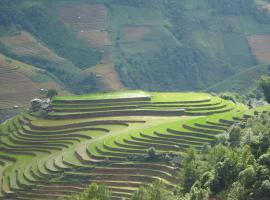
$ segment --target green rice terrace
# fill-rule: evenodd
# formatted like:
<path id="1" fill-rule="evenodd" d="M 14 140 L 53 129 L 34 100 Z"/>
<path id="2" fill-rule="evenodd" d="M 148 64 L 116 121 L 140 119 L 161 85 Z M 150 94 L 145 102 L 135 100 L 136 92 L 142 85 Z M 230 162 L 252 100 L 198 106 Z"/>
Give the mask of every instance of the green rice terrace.
<path id="1" fill-rule="evenodd" d="M 244 104 L 237 104 L 206 93 L 151 93 L 140 91 L 126 91 L 128 92 L 109 93 L 74 96 L 62 96 L 56 97 L 51 101 L 52 109 L 45 117 L 38 117 L 26 112 L 14 117 L 1 125 L 0 134 L 1 146 L 0 157 L 0 172 L 1 182 L 0 199 L 33 200 L 55 199 L 81 191 L 92 182 L 104 184 L 110 188 L 113 200 L 128 199 L 139 186 L 148 184 L 158 179 L 163 180 L 167 187 L 173 189 L 178 182 L 177 167 L 173 159 L 147 159 L 147 151 L 153 147 L 162 155 L 167 155 L 164 157 L 174 158 L 182 152 L 191 147 L 199 150 L 205 145 L 214 141 L 216 135 L 222 133 L 235 123 L 240 122 L 255 114 L 257 110 L 249 110 Z M 262 112 L 270 107 L 265 107 L 257 112 Z"/>

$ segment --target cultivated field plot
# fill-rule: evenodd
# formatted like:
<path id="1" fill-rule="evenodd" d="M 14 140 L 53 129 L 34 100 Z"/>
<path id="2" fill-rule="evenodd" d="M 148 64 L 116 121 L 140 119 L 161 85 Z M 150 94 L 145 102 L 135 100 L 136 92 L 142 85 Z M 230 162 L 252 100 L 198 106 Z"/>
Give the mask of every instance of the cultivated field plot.
<path id="1" fill-rule="evenodd" d="M 68 26 L 72 28 L 77 34 L 79 38 L 85 39 L 93 45 L 98 47 L 103 46 L 107 46 L 111 45 L 111 41 L 109 35 L 106 30 L 107 30 L 107 23 L 108 13 L 107 8 L 103 5 L 94 5 L 82 4 L 71 7 L 62 8 L 59 15 L 61 20 Z"/>
<path id="2" fill-rule="evenodd" d="M 121 50 L 129 54 L 133 54 L 149 52 L 154 51 L 158 49 L 166 43 L 166 45 L 170 45 L 177 46 L 181 45 L 180 43 L 174 36 L 166 27 L 168 23 L 165 16 L 157 9 L 153 8 L 134 7 L 130 6 L 124 6 L 114 5 L 110 10 L 111 14 L 109 26 L 111 30 L 111 37 L 114 42 L 119 42 Z"/>
<path id="3" fill-rule="evenodd" d="M 83 4 L 81 5 L 75 6 L 67 8 L 63 8 L 60 12 L 60 17 L 63 22 L 69 25 L 73 28 L 80 30 L 106 30 L 107 24 L 107 18 L 108 14 L 107 9 L 104 5 L 91 5 Z"/>
<path id="4" fill-rule="evenodd" d="M 23 107 L 29 105 L 29 101 L 34 98 L 41 96 L 39 92 L 40 88 L 46 89 L 55 88 L 60 89 L 60 86 L 54 83 L 49 82 L 39 83 L 35 82 L 31 79 L 39 76 L 40 71 L 32 66 L 10 59 L 0 54 L 0 110 L 12 108 L 15 106 L 18 107 Z M 45 77 L 49 79 L 50 81 L 50 77 Z"/>
<path id="5" fill-rule="evenodd" d="M 249 110 L 243 105 L 234 103 L 203 93 L 150 93 L 139 91 L 127 91 L 125 92 L 56 97 L 52 103 L 53 110 L 44 118 L 40 118 L 24 113 L 10 120 L 1 126 L 1 142 L 0 161 L 1 191 L 2 199 L 35 200 L 55 199 L 60 196 L 66 196 L 74 192 L 82 191 L 89 183 L 94 182 L 106 184 L 112 190 L 113 200 L 121 200 L 127 198 L 141 185 L 148 184 L 158 179 L 163 180 L 167 187 L 173 189 L 178 182 L 177 167 L 167 160 L 156 160 L 146 159 L 147 151 L 150 147 L 155 147 L 157 151 L 168 155 L 177 154 L 191 147 L 200 150 L 204 144 L 212 143 L 217 135 L 225 131 L 234 123 L 244 121 L 248 117 L 253 114 L 255 110 L 249 111 L 249 115 L 243 115 Z"/>
<path id="6" fill-rule="evenodd" d="M 131 42 L 134 42 L 142 38 L 147 34 L 151 33 L 152 31 L 151 27 L 147 26 L 128 26 L 124 28 L 124 37 L 123 35 L 124 41 L 122 41 L 127 43 Z"/>
<path id="7" fill-rule="evenodd" d="M 258 35 L 256 36 L 249 36 L 248 39 L 253 55 L 256 56 L 257 60 L 262 63 L 270 63 L 270 35 Z"/>
<path id="8" fill-rule="evenodd" d="M 77 78 L 81 78 L 90 74 L 95 74 L 98 79 L 98 81 L 106 91 L 117 91 L 125 89 L 125 87 L 122 83 L 118 74 L 115 69 L 115 67 L 111 64 L 101 64 L 103 65 L 98 65 L 94 67 L 91 67 L 81 72 L 79 77 Z"/>
<path id="9" fill-rule="evenodd" d="M 108 34 L 108 32 L 104 31 L 97 30 L 85 31 L 81 30 L 78 34 L 78 37 L 85 40 L 89 42 L 95 46 L 98 47 L 107 46 L 111 46 L 112 44 Z"/>
<path id="10" fill-rule="evenodd" d="M 38 41 L 31 35 L 28 33 L 24 31 L 22 31 L 15 35 L 9 36 L 7 36 L 0 38 L 1 42 L 14 53 L 18 55 L 28 56 L 32 56 L 41 57 L 56 61 L 59 61 L 64 60 L 53 52 Z"/>

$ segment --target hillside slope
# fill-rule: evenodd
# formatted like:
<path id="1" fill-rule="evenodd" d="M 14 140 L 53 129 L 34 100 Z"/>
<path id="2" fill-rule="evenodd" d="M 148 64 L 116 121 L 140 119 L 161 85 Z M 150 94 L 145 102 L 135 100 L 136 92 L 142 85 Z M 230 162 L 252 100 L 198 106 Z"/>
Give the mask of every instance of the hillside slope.
<path id="1" fill-rule="evenodd" d="M 214 0 L 191 0 L 179 1 L 151 0 L 147 1 L 139 0 L 81 0 L 77 1 L 69 0 L 50 1 L 34 0 L 1 0 L 0 5 L 0 53 L 9 58 L 20 62 L 20 66 L 32 66 L 41 70 L 38 75 L 27 77 L 27 85 L 21 90 L 19 85 L 15 79 L 21 80 L 16 73 L 9 73 L 8 78 L 2 79 L 1 99 L 0 114 L 2 121 L 17 111 L 9 108 L 26 105 L 30 98 L 41 96 L 37 91 L 41 88 L 56 88 L 61 91 L 66 91 L 79 94 L 91 92 L 124 90 L 128 88 L 152 91 L 181 91 L 198 90 L 219 92 L 226 91 L 235 91 L 243 94 L 251 91 L 260 75 L 268 73 L 267 66 L 270 56 L 270 27 L 270 21 L 267 1 L 241 0 L 218 1 Z M 16 87 L 9 91 L 7 85 Z M 247 83 L 251 79 L 252 83 Z"/>
<path id="2" fill-rule="evenodd" d="M 224 80 L 215 85 L 214 85 L 207 89 L 207 91 L 211 91 L 219 93 L 220 91 L 224 91 L 235 92 L 241 94 L 246 94 L 253 91 L 254 90 L 258 87 L 258 80 L 259 80 L 261 76 L 265 75 L 270 74 L 270 69 L 269 65 L 257 65 L 255 66 L 250 68 L 246 70 L 244 70 Z"/>
<path id="3" fill-rule="evenodd" d="M 112 190 L 113 200 L 118 200 L 130 197 L 133 192 L 141 185 L 149 184 L 155 180 L 163 180 L 167 188 L 173 190 L 178 184 L 177 168 L 178 164 L 173 161 L 180 153 L 191 147 L 199 150 L 206 144 L 214 142 L 215 136 L 223 132 L 234 123 L 244 120 L 243 114 L 248 111 L 247 107 L 241 104 L 236 104 L 205 93 L 152 93 L 140 91 L 128 91 L 115 93 L 103 93 L 75 96 L 60 96 L 53 99 L 52 104 L 52 111 L 42 118 L 29 113 L 23 113 L 1 125 L 0 130 L 1 147 L 0 158 L 1 198 L 6 200 L 11 199 L 26 199 L 30 200 L 55 199 L 60 196 L 67 196 L 71 193 L 81 191 L 91 182 L 95 182 L 105 184 Z M 157 152 L 154 157 L 147 153 L 152 146 Z"/>
<path id="4" fill-rule="evenodd" d="M 142 1 L 110 0 L 97 1 L 93 0 L 67 1 L 47 1 L 35 0 L 12 1 L 2 0 L 1 5 L 0 38 L 1 44 L 1 52 L 8 56 L 44 69 L 53 74 L 71 91 L 77 93 L 118 89 L 119 87 L 138 88 L 150 90 L 200 90 L 208 88 L 230 77 L 259 63 L 268 63 L 269 51 L 260 44 L 269 45 L 270 24 L 266 1 L 245 0 L 230 0 L 225 2 L 214 0 L 165 1 L 161 0 Z M 94 72 L 80 79 L 82 70 L 93 67 L 97 68 L 105 65 L 110 67 L 110 73 L 104 76 L 103 80 L 99 74 Z M 117 87 L 111 87 L 106 83 L 111 79 L 117 82 Z M 16 34 L 21 31 L 21 36 Z M 15 39 L 20 41 L 10 42 Z"/>
<path id="5" fill-rule="evenodd" d="M 41 97 L 45 95 L 41 93 L 41 89 L 46 90 L 56 88 L 60 93 L 63 89 L 63 87 L 52 74 L 38 68 L 28 65 L 16 60 L 12 59 L 0 54 L 0 116 L 0 121 L 2 121 L 2 117 L 7 118 L 1 114 L 5 110 L 19 110 L 28 108 L 29 103 L 32 98 Z"/>

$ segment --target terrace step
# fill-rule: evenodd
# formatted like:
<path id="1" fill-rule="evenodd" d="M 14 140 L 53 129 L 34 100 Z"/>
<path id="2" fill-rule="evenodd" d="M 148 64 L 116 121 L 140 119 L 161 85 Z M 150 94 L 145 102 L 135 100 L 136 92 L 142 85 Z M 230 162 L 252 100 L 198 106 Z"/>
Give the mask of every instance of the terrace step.
<path id="1" fill-rule="evenodd" d="M 65 196 L 75 192 L 83 191 L 91 183 L 98 183 L 107 185 L 112 192 L 113 199 L 120 200 L 127 199 L 142 185 L 147 185 L 156 180 L 163 180 L 170 190 L 178 184 L 177 168 L 172 166 L 168 163 L 159 161 L 139 161 L 129 155 L 145 156 L 148 148 L 155 147 L 159 153 L 183 152 L 190 146 L 200 150 L 204 144 L 212 143 L 217 135 L 228 129 L 234 123 L 244 120 L 240 113 L 243 109 L 230 102 L 217 97 L 205 96 L 195 99 L 185 97 L 184 99 L 174 99 L 170 102 L 159 100 L 168 98 L 163 96 L 158 100 L 154 96 L 148 95 L 126 98 L 89 99 L 78 99 L 74 98 L 61 100 L 56 98 L 52 104 L 54 112 L 49 113 L 48 118 L 44 119 L 26 114 L 16 117 L 6 122 L 3 131 L 0 135 L 1 145 L 0 166 L 16 165 L 10 171 L 6 170 L 2 178 L 3 182 L 2 187 L 4 198 L 12 200 L 40 200 L 55 199 L 60 196 Z M 66 181 L 73 182 L 67 185 Z"/>

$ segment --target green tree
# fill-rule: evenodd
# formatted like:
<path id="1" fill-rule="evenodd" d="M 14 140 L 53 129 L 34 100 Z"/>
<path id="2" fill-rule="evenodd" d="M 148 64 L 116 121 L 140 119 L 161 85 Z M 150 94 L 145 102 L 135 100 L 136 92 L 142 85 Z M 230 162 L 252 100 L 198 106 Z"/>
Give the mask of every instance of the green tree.
<path id="1" fill-rule="evenodd" d="M 111 198 L 111 193 L 109 189 L 106 186 L 102 185 L 98 185 L 94 183 L 93 183 L 86 189 L 81 193 L 79 194 L 75 194 L 69 197 L 65 198 L 59 198 L 59 200 L 110 200 Z"/>
<path id="2" fill-rule="evenodd" d="M 208 151 L 201 151 L 199 154 L 189 149 L 183 157 L 183 164 L 181 167 L 181 183 L 180 188 L 184 188 L 179 193 L 178 200 L 190 200 L 209 199 L 208 194 L 213 194 L 217 199 L 238 200 L 253 200 L 257 199 L 264 200 L 268 200 L 270 195 L 270 183 L 269 179 L 270 175 L 270 133 L 269 128 L 270 122 L 269 113 L 265 113 L 249 119 L 245 126 L 236 126 L 232 128 L 230 132 L 223 134 L 227 142 L 215 143 Z M 190 189 L 188 187 L 192 185 Z"/>
<path id="3" fill-rule="evenodd" d="M 259 157 L 258 162 L 262 165 L 266 165 L 269 169 L 270 167 L 270 152 L 268 152 L 264 154 Z"/>
<path id="4" fill-rule="evenodd" d="M 260 79 L 259 84 L 263 91 L 265 98 L 268 103 L 270 103 L 270 77 L 268 76 L 264 76 Z"/>
<path id="5" fill-rule="evenodd" d="M 260 189 L 261 193 L 261 196 L 266 197 L 268 197 L 269 199 L 270 193 L 270 181 L 268 180 L 266 180 L 262 182 Z"/>
<path id="6" fill-rule="evenodd" d="M 188 192 L 191 188 L 194 183 L 199 176 L 200 172 L 199 173 L 198 167 L 196 151 L 193 149 L 188 149 L 185 155 L 184 155 L 182 168 L 181 173 L 181 181 L 184 192 Z"/>
<path id="7" fill-rule="evenodd" d="M 241 128 L 238 126 L 233 126 L 231 130 L 229 132 L 229 137 L 228 141 L 230 144 L 230 146 L 235 147 L 239 146 L 240 145 L 241 137 Z"/>
<path id="8" fill-rule="evenodd" d="M 150 159 L 154 159 L 156 157 L 157 153 L 156 149 L 154 148 L 156 147 L 150 147 L 147 151 L 147 153 Z"/>
<path id="9" fill-rule="evenodd" d="M 141 186 L 137 191 L 135 191 L 131 199 L 132 200 L 143 200 L 151 198 L 149 196 L 148 190 L 144 187 Z"/>
<path id="10" fill-rule="evenodd" d="M 209 188 L 203 189 L 205 188 L 197 187 L 196 184 L 193 184 L 195 185 L 191 188 L 190 195 L 190 200 L 209 200 L 210 195 Z"/>
<path id="11" fill-rule="evenodd" d="M 154 183 L 149 185 L 145 187 L 140 187 L 134 194 L 131 199 L 132 200 L 175 200 L 175 198 L 173 194 L 168 190 L 166 189 L 165 185 L 162 180 L 161 182 L 159 179 L 159 181 L 155 181 Z"/>
<path id="12" fill-rule="evenodd" d="M 227 200 L 246 200 L 245 188 L 244 187 L 241 183 L 237 182 L 233 183 L 229 191 L 227 196 Z"/>
<path id="13" fill-rule="evenodd" d="M 56 89 L 49 89 L 46 96 L 48 97 L 46 98 L 50 98 L 50 99 L 58 95 L 58 93 Z"/>
<path id="14" fill-rule="evenodd" d="M 242 185 L 246 187 L 251 187 L 252 183 L 253 184 L 256 179 L 256 172 L 253 167 L 254 166 L 249 166 L 249 167 L 239 173 L 239 179 Z"/>
<path id="15" fill-rule="evenodd" d="M 215 168 L 216 178 L 213 185 L 213 190 L 216 192 L 218 192 L 224 189 L 227 189 L 237 178 L 239 173 L 242 169 L 240 156 L 239 153 L 232 150 L 226 155 L 225 155 L 224 159 L 216 164 Z"/>
<path id="16" fill-rule="evenodd" d="M 243 166 L 244 167 L 246 168 L 247 167 L 251 165 L 254 165 L 255 161 L 255 158 L 250 149 L 250 146 L 246 145 L 245 144 L 242 148 L 241 158 Z"/>

